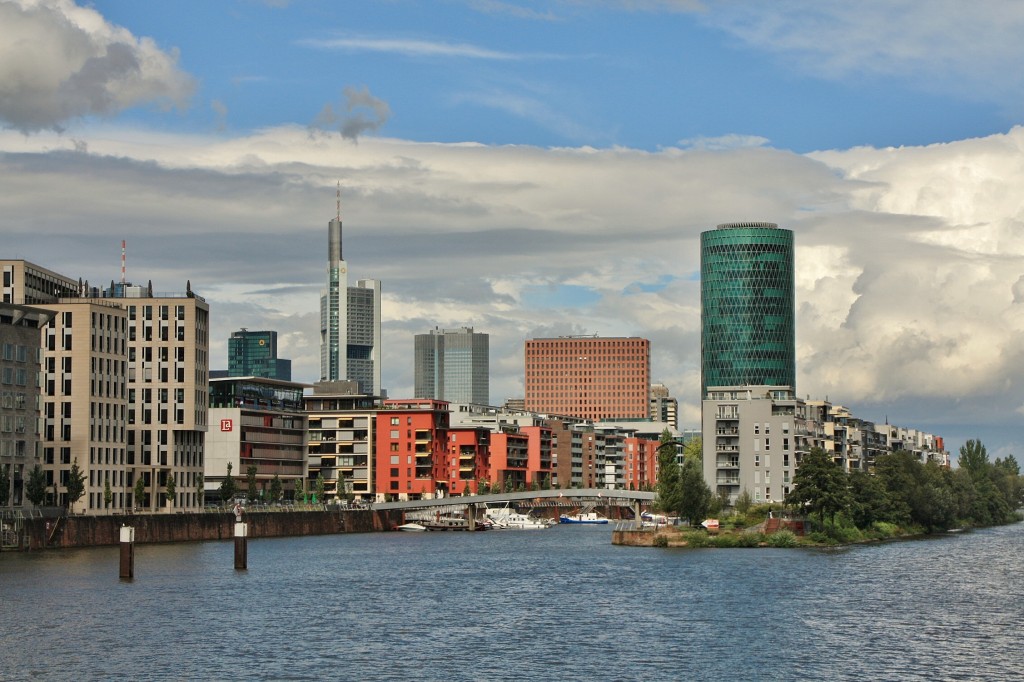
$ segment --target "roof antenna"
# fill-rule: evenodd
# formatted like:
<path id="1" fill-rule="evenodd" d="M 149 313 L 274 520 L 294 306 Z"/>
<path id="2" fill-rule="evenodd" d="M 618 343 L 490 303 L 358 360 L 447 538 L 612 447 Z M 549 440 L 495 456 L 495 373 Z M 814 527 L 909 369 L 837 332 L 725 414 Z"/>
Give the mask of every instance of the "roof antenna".
<path id="1" fill-rule="evenodd" d="M 340 179 L 337 184 L 336 197 L 336 217 L 339 222 L 341 221 L 340 214 Z"/>
<path id="2" fill-rule="evenodd" d="M 121 250 L 121 278 L 120 282 L 122 286 L 126 283 L 126 241 L 122 239 Z"/>

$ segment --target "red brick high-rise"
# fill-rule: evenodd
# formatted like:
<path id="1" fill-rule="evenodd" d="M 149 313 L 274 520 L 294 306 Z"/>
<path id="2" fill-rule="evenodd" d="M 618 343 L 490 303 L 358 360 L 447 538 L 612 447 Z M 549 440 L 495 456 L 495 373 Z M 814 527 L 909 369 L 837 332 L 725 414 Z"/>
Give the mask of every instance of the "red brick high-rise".
<path id="1" fill-rule="evenodd" d="M 528 411 L 550 414 L 574 416 L 596 421 L 604 419 L 647 419 L 649 414 L 650 358 L 650 341 L 636 337 L 565 336 L 565 337 L 526 340 L 525 349 L 525 406 Z"/>

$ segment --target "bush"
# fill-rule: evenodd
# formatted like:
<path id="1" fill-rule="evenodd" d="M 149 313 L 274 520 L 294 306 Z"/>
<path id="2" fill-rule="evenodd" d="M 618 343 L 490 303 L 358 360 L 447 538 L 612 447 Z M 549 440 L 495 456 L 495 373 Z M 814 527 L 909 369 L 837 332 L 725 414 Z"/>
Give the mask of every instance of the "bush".
<path id="1" fill-rule="evenodd" d="M 686 542 L 688 547 L 701 548 L 710 546 L 709 537 L 706 533 L 699 531 L 690 531 L 683 534 L 683 538 Z"/>
<path id="2" fill-rule="evenodd" d="M 660 548 L 668 547 L 668 539 L 666 535 L 659 534 L 654 537 L 653 542 L 653 547 L 662 547 Z"/>
<path id="3" fill-rule="evenodd" d="M 873 536 L 882 539 L 886 539 L 894 537 L 899 534 L 899 528 L 897 525 L 890 523 L 881 521 L 877 521 L 872 524 L 871 529 Z"/>
<path id="4" fill-rule="evenodd" d="M 765 540 L 770 547 L 787 548 L 797 547 L 798 543 L 797 537 L 792 531 L 786 530 L 781 530 L 770 535 L 766 536 Z"/>
<path id="5" fill-rule="evenodd" d="M 736 536 L 737 546 L 740 547 L 757 547 L 764 540 L 764 536 L 761 533 L 749 531 L 750 532 L 744 532 Z"/>

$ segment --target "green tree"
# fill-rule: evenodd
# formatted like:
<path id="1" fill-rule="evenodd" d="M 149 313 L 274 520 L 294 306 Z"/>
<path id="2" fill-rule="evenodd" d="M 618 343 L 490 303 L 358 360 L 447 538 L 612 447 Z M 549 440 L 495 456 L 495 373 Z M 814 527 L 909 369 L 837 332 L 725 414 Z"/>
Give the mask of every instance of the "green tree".
<path id="1" fill-rule="evenodd" d="M 250 501 L 254 501 L 258 498 L 257 477 L 256 479 L 257 469 L 255 465 L 248 466 L 246 471 L 247 475 L 247 496 Z"/>
<path id="2" fill-rule="evenodd" d="M 165 497 L 169 505 L 170 506 L 174 506 L 175 495 L 176 491 L 176 482 L 173 474 L 168 472 L 165 491 Z"/>
<path id="3" fill-rule="evenodd" d="M 77 464 L 77 458 L 75 458 L 69 471 L 65 485 L 66 493 L 67 506 L 70 510 L 78 500 L 84 495 L 85 489 L 85 476 Z"/>
<path id="4" fill-rule="evenodd" d="M 201 507 L 205 504 L 205 479 L 204 474 L 201 472 L 196 475 L 195 482 L 195 488 L 197 504 Z"/>
<path id="5" fill-rule="evenodd" d="M 851 498 L 850 511 L 851 519 L 858 528 L 866 529 L 877 521 L 890 521 L 891 502 L 889 494 L 883 482 L 876 476 L 858 470 L 850 473 L 849 479 Z"/>
<path id="6" fill-rule="evenodd" d="M 305 493 L 304 488 L 304 478 L 300 476 L 295 480 L 295 484 L 293 496 L 293 500 L 297 503 L 304 501 L 304 497 Z"/>
<path id="7" fill-rule="evenodd" d="M 958 467 L 967 470 L 975 480 L 981 477 L 987 475 L 987 470 L 990 465 L 986 448 L 979 440 L 972 440 L 967 441 L 959 450 Z"/>
<path id="8" fill-rule="evenodd" d="M 227 465 L 227 470 L 226 475 L 220 486 L 220 497 L 222 503 L 226 503 L 232 499 L 235 495 L 237 487 L 232 474 L 233 465 L 229 462 Z"/>
<path id="9" fill-rule="evenodd" d="M 109 477 L 105 479 L 104 484 L 103 499 L 105 508 L 109 508 L 112 502 L 113 498 L 113 493 L 110 484 Z"/>
<path id="10" fill-rule="evenodd" d="M 322 473 L 318 473 L 315 483 L 315 488 L 316 502 L 323 504 L 325 500 L 324 499 L 326 483 Z"/>
<path id="11" fill-rule="evenodd" d="M 6 506 L 10 497 L 10 478 L 7 465 L 0 465 L 0 506 Z"/>
<path id="12" fill-rule="evenodd" d="M 142 510 L 144 504 L 145 488 L 145 479 L 141 471 L 139 472 L 136 479 L 133 490 L 134 494 L 134 505 L 137 509 Z"/>
<path id="13" fill-rule="evenodd" d="M 787 504 L 801 511 L 806 510 L 817 514 L 822 525 L 827 514 L 834 523 L 835 515 L 846 508 L 850 501 L 845 472 L 837 466 L 823 449 L 814 447 L 801 460 L 793 480 L 793 486 L 786 500 Z"/>
<path id="14" fill-rule="evenodd" d="M 745 488 L 743 488 L 737 498 L 734 505 L 737 512 L 741 515 L 745 515 L 749 512 L 753 505 L 753 498 L 749 491 Z"/>
<path id="15" fill-rule="evenodd" d="M 712 492 L 705 482 L 700 458 L 696 456 L 690 456 L 685 459 L 680 472 L 680 505 L 678 509 L 680 518 L 688 520 L 691 526 L 696 526 L 707 517 L 712 501 Z"/>
<path id="16" fill-rule="evenodd" d="M 41 465 L 37 463 L 29 472 L 28 479 L 26 485 L 25 495 L 29 502 L 36 506 L 40 506 L 44 501 L 46 494 L 46 475 Z"/>
<path id="17" fill-rule="evenodd" d="M 665 513 L 676 512 L 680 509 L 682 500 L 681 479 L 681 472 L 677 459 L 676 443 L 669 430 L 665 429 L 662 433 L 657 451 L 658 465 L 655 507 Z"/>
<path id="18" fill-rule="evenodd" d="M 270 501 L 275 503 L 281 500 L 283 486 L 278 474 L 276 474 L 271 481 L 269 491 Z"/>

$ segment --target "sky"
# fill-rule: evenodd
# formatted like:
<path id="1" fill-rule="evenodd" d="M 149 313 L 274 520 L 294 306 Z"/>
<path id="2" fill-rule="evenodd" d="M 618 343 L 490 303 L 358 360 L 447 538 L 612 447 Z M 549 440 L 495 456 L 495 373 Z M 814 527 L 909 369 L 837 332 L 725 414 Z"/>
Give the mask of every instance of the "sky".
<path id="1" fill-rule="evenodd" d="M 578 334 L 646 337 L 652 341 L 651 374 L 679 399 L 681 427 L 700 426 L 700 233 L 724 222 L 768 221 L 795 232 L 798 395 L 845 405 L 861 418 L 915 428 L 942 436 L 953 455 L 967 439 L 981 439 L 991 456 L 1024 455 L 1024 48 L 1024 3 L 1007 0 L 904 0 L 735 2 L 712 0 L 239 0 L 142 3 L 132 0 L 0 0 L 0 257 L 20 258 L 99 286 L 120 278 L 122 239 L 127 243 L 127 279 L 165 293 L 191 287 L 211 305 L 211 368 L 227 368 L 227 337 L 239 328 L 277 330 L 280 355 L 293 360 L 293 379 L 311 383 L 319 377 L 319 295 L 327 276 L 327 228 L 339 183 L 349 277 L 380 279 L 383 287 L 383 384 L 392 398 L 413 395 L 413 335 L 466 325 L 491 336 L 491 403 L 524 395 L 523 347 L 528 338 Z"/>

